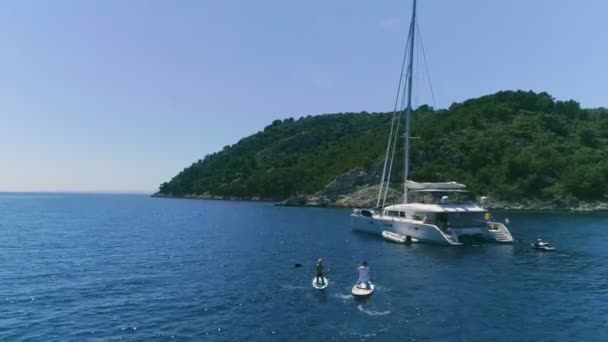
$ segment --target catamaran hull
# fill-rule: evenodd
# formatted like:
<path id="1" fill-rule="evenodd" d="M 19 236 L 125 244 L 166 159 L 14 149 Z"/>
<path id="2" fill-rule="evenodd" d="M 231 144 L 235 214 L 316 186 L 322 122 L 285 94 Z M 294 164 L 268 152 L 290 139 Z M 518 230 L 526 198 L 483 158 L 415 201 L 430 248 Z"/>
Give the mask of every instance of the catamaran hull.
<path id="1" fill-rule="evenodd" d="M 390 217 L 379 215 L 374 215 L 370 217 L 356 214 L 351 214 L 351 226 L 354 231 L 362 232 L 382 236 L 382 231 L 386 230 L 394 232 L 417 239 L 420 242 L 444 245 L 460 245 L 459 237 L 477 236 L 487 240 L 499 242 L 513 242 L 510 233 L 507 239 L 508 241 L 499 241 L 494 234 L 485 227 L 458 228 L 448 233 L 441 231 L 437 226 L 429 224 L 425 224 L 418 221 L 400 220 L 396 220 Z"/>
<path id="2" fill-rule="evenodd" d="M 378 216 L 368 217 L 357 215 L 351 215 L 351 225 L 353 230 L 357 231 L 381 236 L 384 230 L 392 231 L 405 236 L 410 236 L 422 242 L 449 245 L 451 244 L 441 233 L 436 227 L 423 224 L 413 224 L 409 222 L 396 221 L 389 218 L 384 219 Z"/>

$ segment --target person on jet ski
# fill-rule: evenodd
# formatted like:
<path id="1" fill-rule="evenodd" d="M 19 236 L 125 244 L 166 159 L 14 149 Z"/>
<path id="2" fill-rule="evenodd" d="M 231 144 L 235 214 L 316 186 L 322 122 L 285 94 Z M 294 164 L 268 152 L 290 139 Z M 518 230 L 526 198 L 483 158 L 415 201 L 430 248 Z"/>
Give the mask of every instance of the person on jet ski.
<path id="1" fill-rule="evenodd" d="M 320 285 L 324 284 L 324 269 L 323 260 L 320 258 L 319 258 L 316 265 L 316 283 Z"/>
<path id="2" fill-rule="evenodd" d="M 363 261 L 359 267 L 358 266 L 359 277 L 357 283 L 360 287 L 363 286 L 367 289 L 370 289 L 369 272 L 370 269 L 366 261 Z"/>
<path id="3" fill-rule="evenodd" d="M 540 247 L 548 245 L 548 243 L 544 242 L 539 238 L 538 240 L 537 238 L 537 242 L 536 240 L 535 246 Z"/>

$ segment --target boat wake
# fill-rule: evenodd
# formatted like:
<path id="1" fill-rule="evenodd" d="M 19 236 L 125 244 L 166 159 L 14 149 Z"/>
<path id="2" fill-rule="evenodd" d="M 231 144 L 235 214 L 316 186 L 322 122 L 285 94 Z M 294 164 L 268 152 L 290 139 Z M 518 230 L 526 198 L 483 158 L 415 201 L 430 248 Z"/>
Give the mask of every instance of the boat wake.
<path id="1" fill-rule="evenodd" d="M 375 311 L 364 309 L 362 305 L 358 305 L 358 310 L 370 316 L 380 316 L 387 315 L 391 313 L 391 311 Z"/>
<path id="2" fill-rule="evenodd" d="M 382 328 L 377 330 L 371 331 L 360 332 L 358 331 L 340 331 L 340 335 L 344 337 L 348 338 L 348 340 L 352 340 L 365 341 L 371 339 L 371 340 L 375 340 L 378 336 L 378 335 L 387 331 L 389 330 L 385 327 Z"/>
<path id="3" fill-rule="evenodd" d="M 387 293 L 387 292 L 391 292 L 392 290 L 392 288 L 387 288 L 383 286 L 378 285 L 374 288 L 377 290 L 382 290 L 382 292 Z"/>
<path id="4" fill-rule="evenodd" d="M 310 288 L 302 286 L 285 285 L 281 285 L 281 287 L 290 290 L 306 290 Z"/>
<path id="5" fill-rule="evenodd" d="M 342 294 L 341 293 L 333 295 L 337 298 L 345 300 L 347 299 L 351 299 L 354 297 L 350 294 Z"/>

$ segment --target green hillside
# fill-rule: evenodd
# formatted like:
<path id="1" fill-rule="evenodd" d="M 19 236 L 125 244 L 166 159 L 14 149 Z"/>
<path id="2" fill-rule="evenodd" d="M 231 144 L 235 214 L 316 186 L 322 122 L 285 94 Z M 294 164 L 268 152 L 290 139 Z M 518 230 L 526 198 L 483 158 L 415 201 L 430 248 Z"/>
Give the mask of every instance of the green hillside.
<path id="1" fill-rule="evenodd" d="M 495 94 L 453 104 L 448 110 L 434 110 L 427 106 L 418 107 L 412 118 L 412 135 L 420 138 L 412 140 L 412 165 L 410 179 L 418 181 L 458 181 L 467 184 L 471 190 L 506 201 L 524 199 L 560 202 L 604 200 L 608 189 L 608 110 L 604 108 L 596 109 L 581 109 L 576 101 L 556 101 L 547 93 L 503 91 Z M 368 168 L 383 157 L 391 118 L 391 113 L 367 113 L 363 112 L 310 116 L 295 119 L 277 120 L 259 132 L 204 158 L 187 167 L 170 181 L 161 184 L 159 194 L 168 196 L 207 195 L 249 198 L 283 199 L 296 194 L 317 192 L 338 176 L 355 167 Z M 392 180 L 399 181 L 402 177 L 402 153 L 398 151 Z"/>

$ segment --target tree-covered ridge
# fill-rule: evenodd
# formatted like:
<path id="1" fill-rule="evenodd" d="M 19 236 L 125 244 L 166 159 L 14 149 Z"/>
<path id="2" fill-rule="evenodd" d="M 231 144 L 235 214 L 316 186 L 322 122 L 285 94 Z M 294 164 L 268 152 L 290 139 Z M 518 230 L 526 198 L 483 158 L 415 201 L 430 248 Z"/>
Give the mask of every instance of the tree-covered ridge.
<path id="1" fill-rule="evenodd" d="M 427 106 L 418 107 L 412 118 L 412 142 L 410 179 L 418 181 L 458 181 L 467 184 L 471 190 L 505 200 L 531 199 L 536 200 L 566 202 L 577 200 L 602 200 L 608 191 L 608 109 L 581 109 L 576 101 L 556 101 L 547 93 L 503 91 L 495 94 L 454 104 L 448 110 L 434 110 Z M 162 184 L 160 194 L 175 196 L 208 194 L 213 196 L 250 197 L 281 199 L 297 194 L 317 192 L 338 176 L 356 167 L 368 168 L 383 157 L 390 127 L 391 113 L 368 113 L 364 112 L 311 116 L 296 119 L 276 120 L 262 131 L 210 155 L 186 168 L 170 181 Z M 402 150 L 397 150 L 392 180 L 398 183 L 402 176 Z"/>

